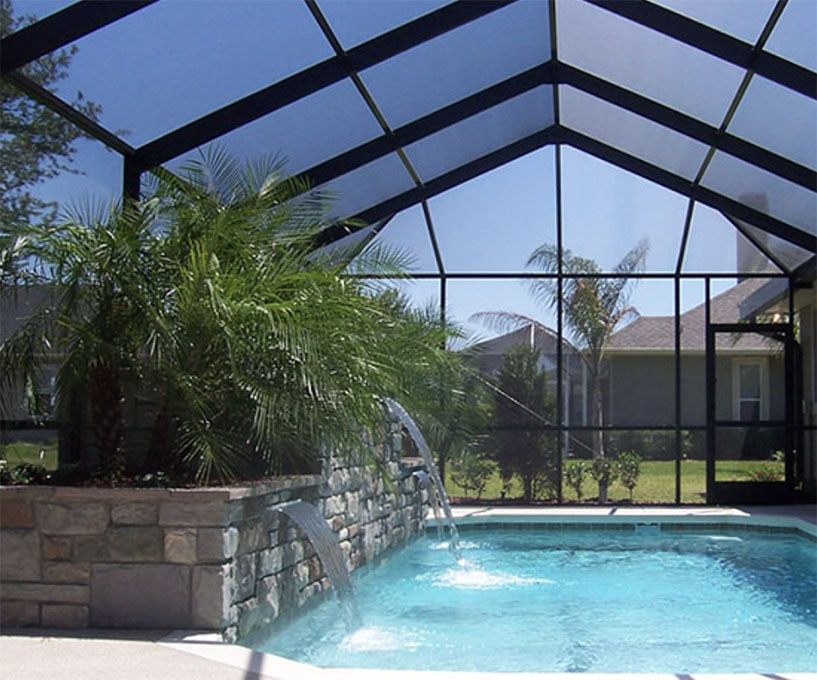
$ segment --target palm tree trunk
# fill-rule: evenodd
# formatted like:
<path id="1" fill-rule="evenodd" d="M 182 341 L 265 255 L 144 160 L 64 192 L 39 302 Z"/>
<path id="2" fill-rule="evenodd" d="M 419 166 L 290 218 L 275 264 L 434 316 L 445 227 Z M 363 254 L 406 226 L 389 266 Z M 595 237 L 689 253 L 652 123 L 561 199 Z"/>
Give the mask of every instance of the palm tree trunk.
<path id="1" fill-rule="evenodd" d="M 590 416 L 590 425 L 594 428 L 599 428 L 603 425 L 601 377 L 600 362 L 595 362 L 590 374 L 590 389 L 591 393 Z M 603 432 L 599 429 L 593 429 L 591 432 L 591 445 L 594 458 L 604 458 L 605 454 L 603 440 Z M 600 503 L 605 503 L 608 499 L 608 483 L 604 480 L 599 480 L 598 499 Z"/>
<path id="2" fill-rule="evenodd" d="M 92 423 L 100 467 L 106 472 L 115 474 L 123 472 L 125 467 L 124 446 L 123 389 L 119 372 L 114 365 L 105 360 L 100 360 L 91 370 L 90 382 Z"/>

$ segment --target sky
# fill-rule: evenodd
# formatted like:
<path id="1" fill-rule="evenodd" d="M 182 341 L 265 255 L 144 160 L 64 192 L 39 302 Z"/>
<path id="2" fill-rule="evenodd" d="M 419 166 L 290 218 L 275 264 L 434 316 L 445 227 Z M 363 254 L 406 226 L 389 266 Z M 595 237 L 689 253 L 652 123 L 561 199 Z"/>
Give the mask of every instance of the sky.
<path id="1" fill-rule="evenodd" d="M 58 94 L 69 100 L 78 92 L 103 105 L 101 123 L 136 147 L 210 110 L 333 55 L 327 42 L 305 15 L 303 2 L 255 3 L 255 22 L 248 22 L 227 3 L 198 0 L 164 0 L 79 41 L 68 78 L 59 85 Z M 527 257 L 536 246 L 556 241 L 555 151 L 548 146 L 429 200 L 429 205 L 447 272 L 525 271 Z M 608 271 L 643 237 L 650 242 L 646 270 L 665 273 L 674 271 L 688 203 L 684 197 L 571 148 L 562 147 L 564 246 L 579 255 L 593 259 Z M 346 149 L 380 133 L 372 117 L 354 115 L 363 103 L 346 81 L 315 97 L 306 113 L 283 110 L 231 133 L 220 143 L 240 156 L 274 152 L 291 159 L 289 168 L 294 173 L 315 163 L 333 145 L 332 126 L 322 124 L 328 110 L 347 135 Z M 534 299 L 523 281 L 522 280 L 449 280 L 447 303 L 449 316 L 465 325 L 467 332 L 486 338 L 496 332 L 469 319 L 473 313 L 492 310 L 517 311 L 555 326 L 553 313 Z M 37 188 L 39 196 L 64 203 L 115 198 L 121 191 L 121 158 L 95 141 L 80 141 L 75 164 L 85 175 L 66 174 Z M 698 203 L 694 212 L 684 272 L 733 272 L 736 260 L 735 229 L 717 212 Z M 321 5 L 341 38 L 352 44 L 370 37 L 403 12 L 403 21 L 442 3 L 432 1 L 421 3 L 373 3 L 366 22 L 353 21 L 346 3 L 328 2 Z M 416 272 L 437 271 L 421 209 L 417 206 L 395 216 L 379 238 L 414 255 Z M 644 315 L 673 314 L 673 282 L 641 281 L 634 289 L 631 303 Z M 439 299 L 439 283 L 420 279 L 403 287 L 418 305 Z M 67 4 L 64 0 L 16 0 L 16 12 L 42 16 Z M 682 311 L 703 302 L 703 282 L 693 280 L 682 287 Z M 346 183 L 342 205 L 353 199 L 354 185 Z M 716 293 L 735 282 L 729 278 L 712 286 Z"/>

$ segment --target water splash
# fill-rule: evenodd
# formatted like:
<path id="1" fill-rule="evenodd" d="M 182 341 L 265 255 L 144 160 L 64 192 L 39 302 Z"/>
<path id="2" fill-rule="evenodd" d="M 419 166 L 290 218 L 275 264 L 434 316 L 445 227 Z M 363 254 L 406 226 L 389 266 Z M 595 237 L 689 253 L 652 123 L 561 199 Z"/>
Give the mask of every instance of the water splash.
<path id="1" fill-rule="evenodd" d="M 502 589 L 512 587 L 527 587 L 539 585 L 552 585 L 556 582 L 546 578 L 526 577 L 504 572 L 488 571 L 472 567 L 464 569 L 449 569 L 442 573 L 428 574 L 418 577 L 418 580 L 430 582 L 432 586 L 469 590 L 483 590 Z"/>
<path id="2" fill-rule="evenodd" d="M 464 563 L 464 559 L 460 548 L 458 531 L 454 523 L 453 516 L 445 489 L 427 443 L 416 424 L 399 403 L 389 398 L 384 398 L 383 401 L 386 406 L 401 422 L 407 429 L 423 459 L 429 475 L 432 479 L 438 500 L 443 510 L 449 534 L 449 548 L 458 563 Z"/>
<path id="3" fill-rule="evenodd" d="M 324 518 L 314 506 L 301 500 L 297 500 L 280 505 L 277 509 L 295 522 L 301 529 L 314 548 L 323 566 L 327 576 L 336 593 L 347 631 L 354 631 L 360 628 L 362 624 L 349 572 L 336 535 Z"/>

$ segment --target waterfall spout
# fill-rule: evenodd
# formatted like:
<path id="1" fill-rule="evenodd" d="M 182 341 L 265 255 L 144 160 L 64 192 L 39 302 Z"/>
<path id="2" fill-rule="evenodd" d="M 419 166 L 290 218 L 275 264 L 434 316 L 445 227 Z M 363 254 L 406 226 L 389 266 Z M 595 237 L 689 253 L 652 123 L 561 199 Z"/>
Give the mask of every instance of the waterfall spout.
<path id="1" fill-rule="evenodd" d="M 458 532 L 453 520 L 453 516 L 445 489 L 427 443 L 413 420 L 398 402 L 388 398 L 383 398 L 384 404 L 401 422 L 407 429 L 422 457 L 436 492 L 436 496 L 443 510 L 449 533 L 449 548 L 457 561 L 462 563 L 463 559 L 458 537 Z"/>
<path id="2" fill-rule="evenodd" d="M 340 548 L 338 539 L 324 518 L 315 507 L 301 500 L 297 500 L 279 505 L 277 510 L 293 520 L 301 529 L 314 548 L 322 564 L 327 576 L 337 595 L 347 631 L 352 632 L 361 626 L 362 622 L 358 609 L 353 587 L 347 566 Z"/>

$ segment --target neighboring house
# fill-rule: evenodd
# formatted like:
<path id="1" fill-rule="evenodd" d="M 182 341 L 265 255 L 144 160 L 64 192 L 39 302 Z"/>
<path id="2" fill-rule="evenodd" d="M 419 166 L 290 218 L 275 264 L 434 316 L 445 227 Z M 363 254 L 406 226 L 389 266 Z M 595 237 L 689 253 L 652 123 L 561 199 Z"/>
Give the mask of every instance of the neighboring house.
<path id="1" fill-rule="evenodd" d="M 555 402 L 556 397 L 557 371 L 557 341 L 555 333 L 530 323 L 518 329 L 471 346 L 468 350 L 468 360 L 475 368 L 488 375 L 496 374 L 508 350 L 520 345 L 526 345 L 541 352 L 539 366 L 546 371 L 548 378 L 548 390 Z M 565 377 L 563 385 L 564 404 L 563 421 L 566 425 L 588 425 L 587 401 L 584 397 L 584 386 L 586 382 L 586 365 L 574 347 L 564 340 L 562 348 L 563 373 Z"/>
<path id="2" fill-rule="evenodd" d="M 605 425 L 613 426 L 671 426 L 675 424 L 675 320 L 673 316 L 642 316 L 612 335 L 605 351 L 608 367 L 609 399 Z M 771 398 L 784 390 L 784 365 L 782 347 L 772 339 L 747 333 L 733 336 L 719 337 L 716 349 L 716 419 L 734 421 L 781 420 L 785 417 L 783 399 Z M 701 304 L 680 315 L 681 337 L 681 426 L 706 426 L 706 305 Z M 767 279 L 746 279 L 710 300 L 711 323 L 738 323 L 745 319 L 740 306 L 767 283 Z"/>

